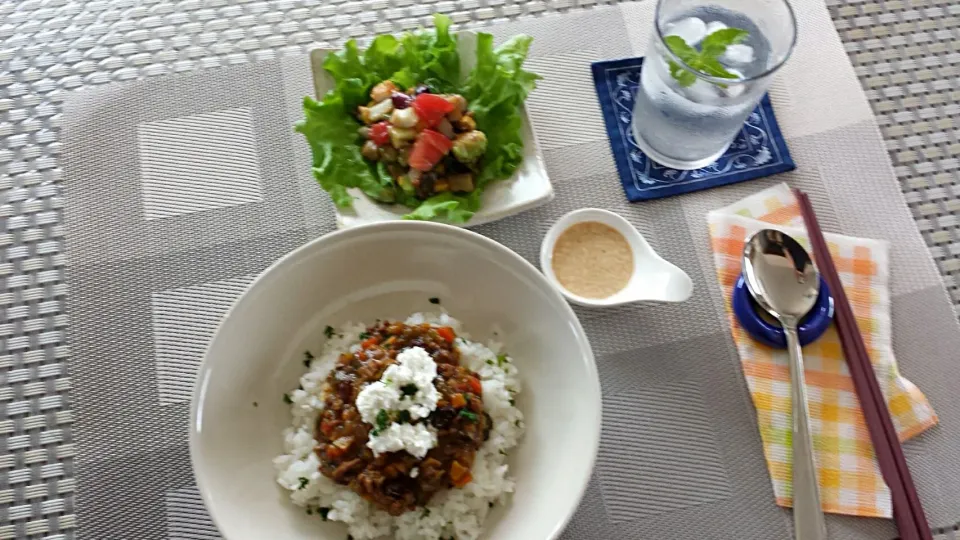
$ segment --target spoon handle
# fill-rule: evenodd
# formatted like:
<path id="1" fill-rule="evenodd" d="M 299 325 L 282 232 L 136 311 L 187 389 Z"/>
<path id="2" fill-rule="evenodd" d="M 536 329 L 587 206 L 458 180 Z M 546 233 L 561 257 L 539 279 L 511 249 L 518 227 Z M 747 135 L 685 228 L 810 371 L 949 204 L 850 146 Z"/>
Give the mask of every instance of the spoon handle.
<path id="1" fill-rule="evenodd" d="M 796 324 L 783 324 L 788 344 L 791 377 L 793 430 L 792 435 L 793 465 L 793 509 L 796 540 L 827 540 L 824 517 L 821 508 L 814 456 L 803 364 L 802 352 L 797 333 Z"/>

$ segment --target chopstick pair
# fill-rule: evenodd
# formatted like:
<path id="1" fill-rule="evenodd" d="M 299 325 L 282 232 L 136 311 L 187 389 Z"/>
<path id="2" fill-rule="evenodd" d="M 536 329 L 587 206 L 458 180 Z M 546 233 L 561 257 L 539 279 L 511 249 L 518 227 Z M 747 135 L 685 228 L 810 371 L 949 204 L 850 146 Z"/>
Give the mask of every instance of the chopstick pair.
<path id="1" fill-rule="evenodd" d="M 902 540 L 932 540 L 932 534 L 905 459 L 898 435 L 883 396 L 856 320 L 808 196 L 798 189 L 794 189 L 812 246 L 815 260 L 834 297 L 835 320 L 843 349 L 865 419 L 882 475 L 891 492 L 894 516 Z"/>

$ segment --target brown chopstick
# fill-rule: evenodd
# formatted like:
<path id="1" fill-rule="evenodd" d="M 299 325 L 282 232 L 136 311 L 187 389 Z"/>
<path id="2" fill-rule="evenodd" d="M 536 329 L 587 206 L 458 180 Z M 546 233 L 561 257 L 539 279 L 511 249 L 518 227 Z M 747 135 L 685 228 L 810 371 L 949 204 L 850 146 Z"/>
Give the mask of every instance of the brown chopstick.
<path id="1" fill-rule="evenodd" d="M 800 190 L 794 189 L 811 242 L 815 259 L 834 299 L 835 322 L 844 352 L 865 419 L 882 475 L 891 492 L 895 520 L 902 540 L 932 540 L 932 534 L 903 453 L 896 430 L 880 388 L 856 320 L 808 196 Z"/>

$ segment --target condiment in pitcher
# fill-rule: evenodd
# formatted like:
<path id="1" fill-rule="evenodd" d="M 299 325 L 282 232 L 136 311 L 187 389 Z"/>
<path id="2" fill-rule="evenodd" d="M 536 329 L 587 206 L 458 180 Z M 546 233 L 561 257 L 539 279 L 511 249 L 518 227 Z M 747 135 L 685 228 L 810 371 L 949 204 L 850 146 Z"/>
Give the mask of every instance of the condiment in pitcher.
<path id="1" fill-rule="evenodd" d="M 610 226 L 597 222 L 581 222 L 573 225 L 562 232 L 555 242 L 552 255 L 552 265 L 554 274 L 562 286 L 572 293 L 585 298 L 600 299 L 612 296 L 627 286 L 634 272 L 634 255 L 627 241 L 622 234 Z"/>

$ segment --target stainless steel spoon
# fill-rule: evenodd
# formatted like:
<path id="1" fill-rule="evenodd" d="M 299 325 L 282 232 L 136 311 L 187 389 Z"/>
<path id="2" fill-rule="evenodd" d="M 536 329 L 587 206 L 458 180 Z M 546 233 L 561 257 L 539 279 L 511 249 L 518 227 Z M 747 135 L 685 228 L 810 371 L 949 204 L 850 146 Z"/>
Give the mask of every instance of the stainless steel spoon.
<path id="1" fill-rule="evenodd" d="M 814 307 L 819 291 L 820 282 L 818 273 L 805 249 L 791 237 L 779 231 L 766 228 L 753 235 L 746 243 L 743 254 L 743 272 L 748 289 L 759 305 L 780 321 L 786 335 L 790 360 L 792 397 L 793 505 L 796 540 L 823 540 L 827 539 L 824 518 L 820 505 L 818 484 L 815 466 L 802 355 L 797 332 L 798 321 Z"/>

